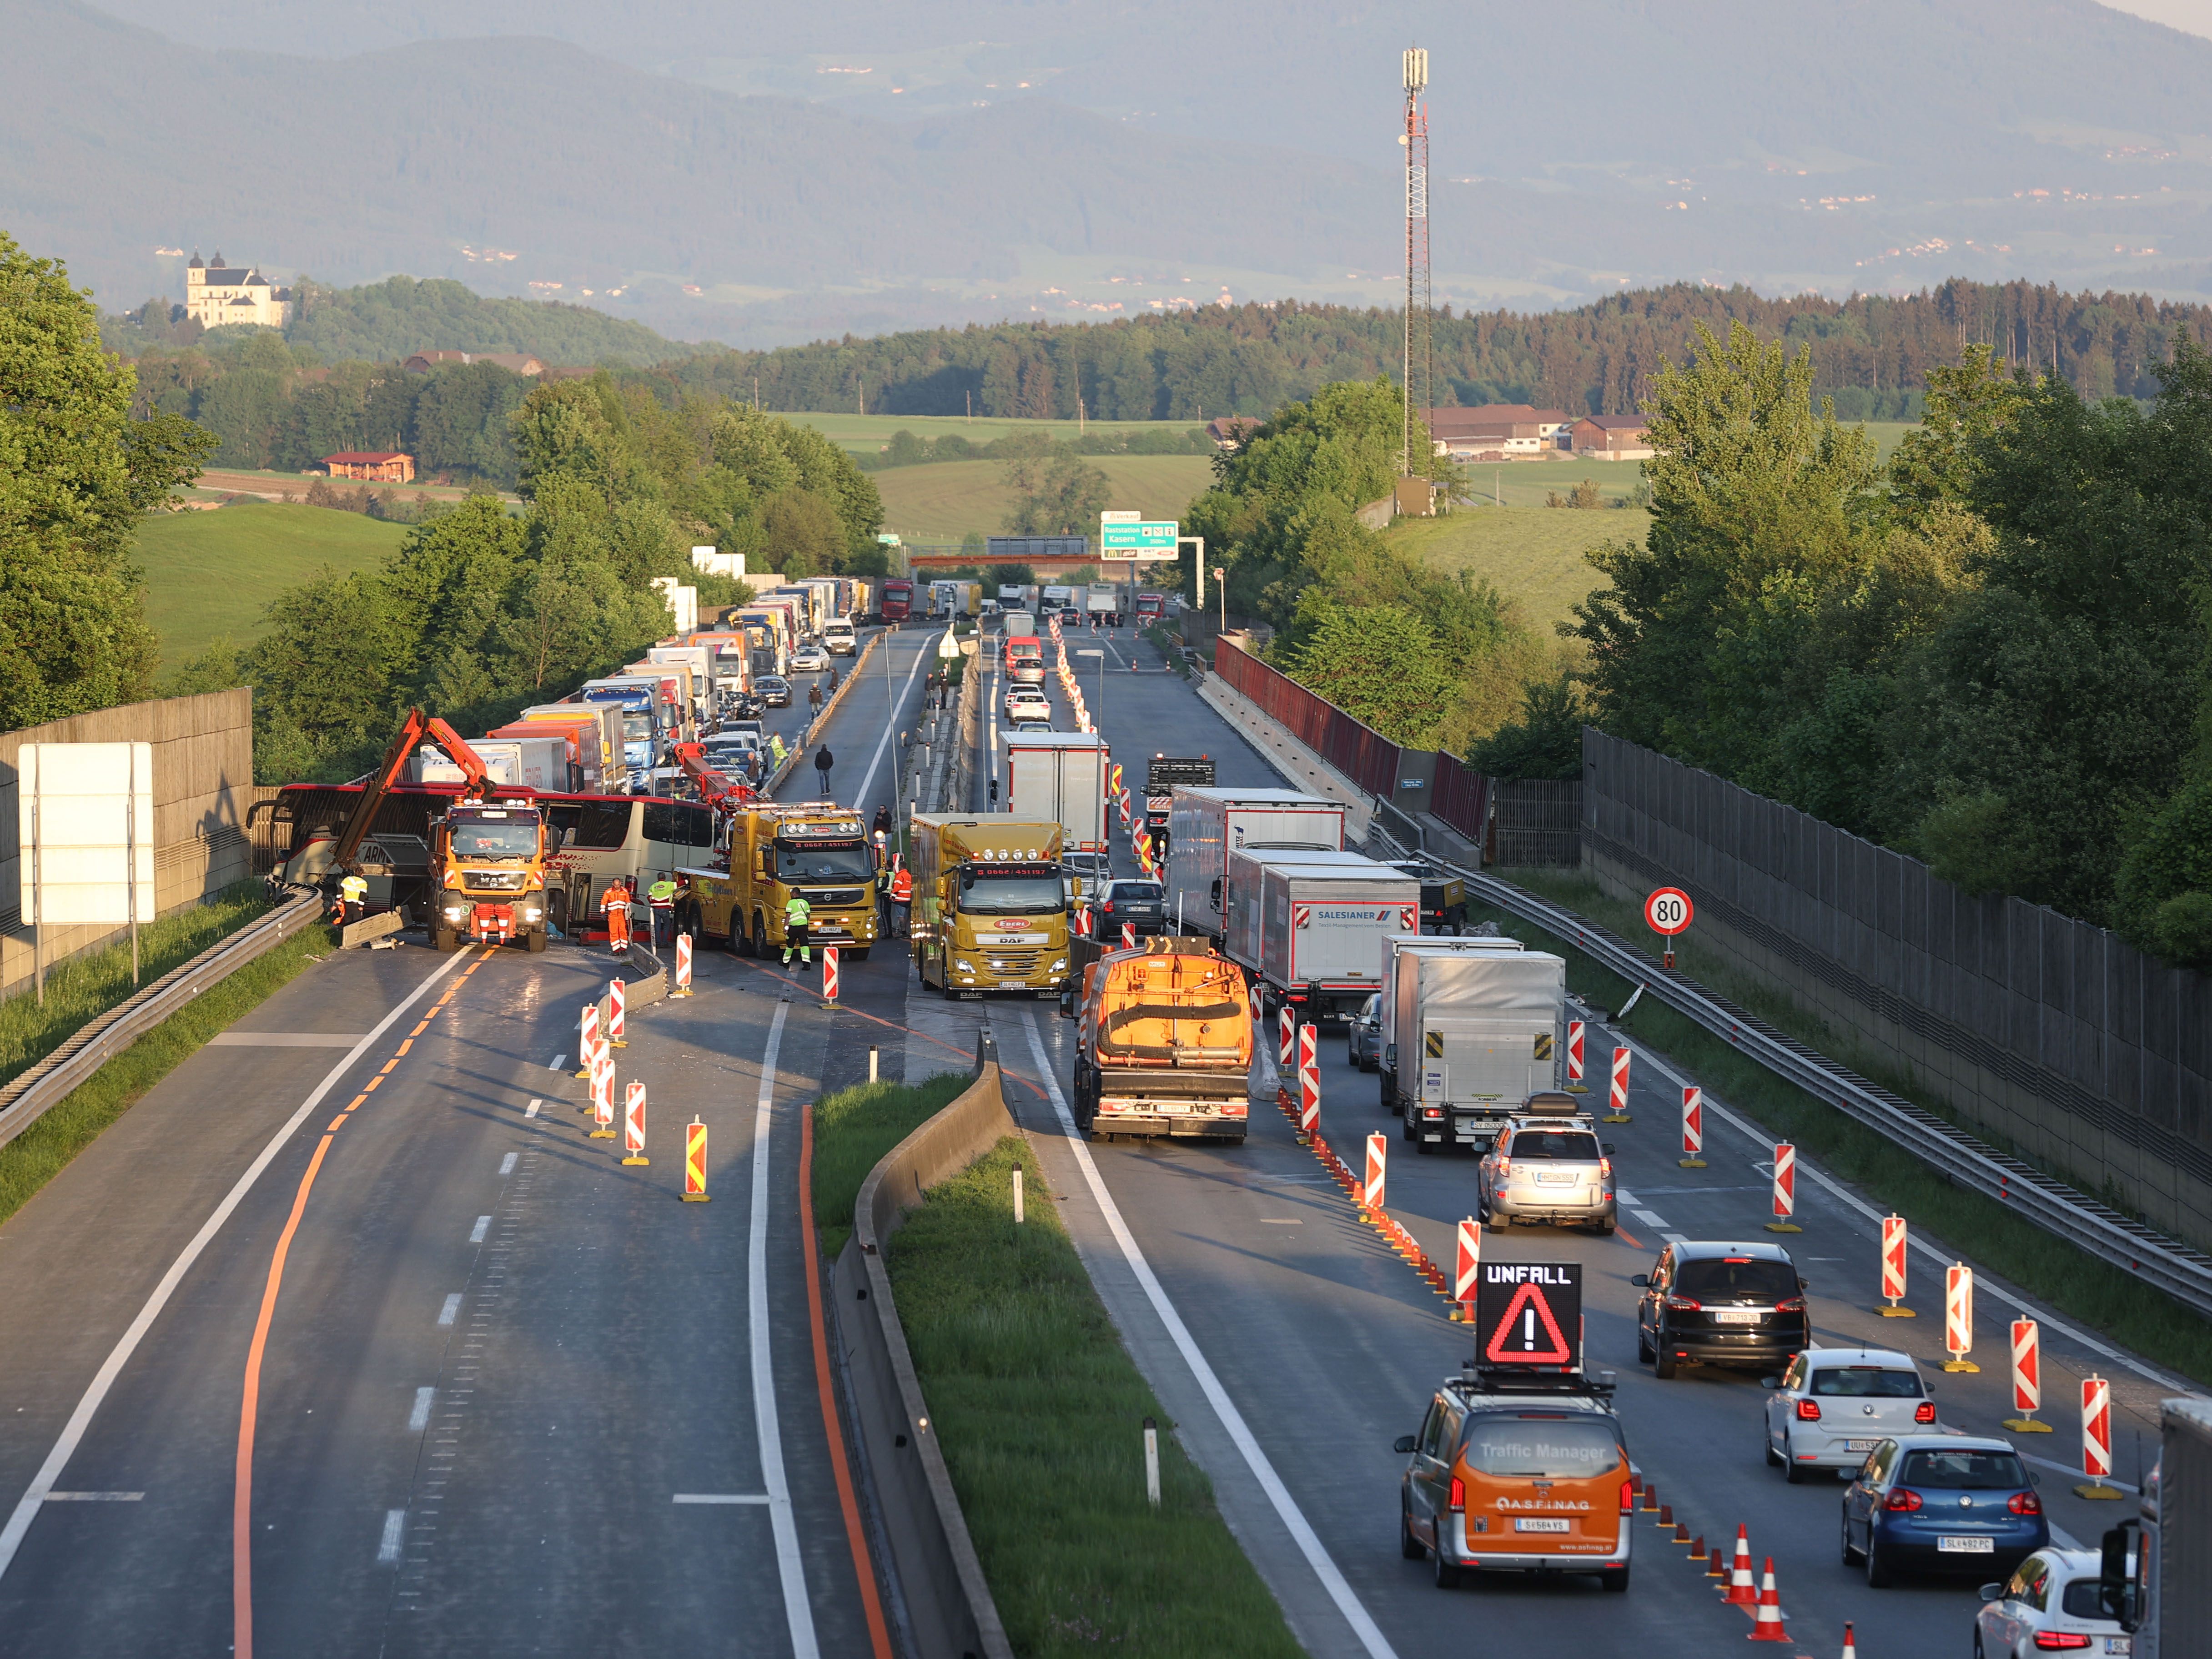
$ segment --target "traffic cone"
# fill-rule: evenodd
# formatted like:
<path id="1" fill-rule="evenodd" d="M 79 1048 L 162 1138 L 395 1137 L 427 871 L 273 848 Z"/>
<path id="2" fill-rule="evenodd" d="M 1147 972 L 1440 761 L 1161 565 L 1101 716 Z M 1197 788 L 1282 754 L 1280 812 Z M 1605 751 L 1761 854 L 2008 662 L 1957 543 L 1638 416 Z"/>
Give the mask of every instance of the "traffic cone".
<path id="1" fill-rule="evenodd" d="M 1728 1589 L 1723 1599 L 1730 1604 L 1756 1606 L 1758 1597 L 1753 1577 L 1747 1528 L 1740 1523 Z"/>
<path id="2" fill-rule="evenodd" d="M 1686 1523 L 1677 1521 L 1672 1541 L 1678 1545 L 1692 1547 L 1692 1556 L 1702 1554 L 1702 1539 L 1696 1540 L 1694 1544 Z"/>
<path id="3" fill-rule="evenodd" d="M 1747 1639 L 1761 1642 L 1786 1642 L 1790 1639 L 1784 1626 L 1771 1560 L 1771 1557 L 1764 1559 L 1762 1582 L 1758 1598 L 1754 1627 Z"/>
<path id="4" fill-rule="evenodd" d="M 1717 1542 L 1711 1546 L 1706 1555 L 1707 1564 L 1705 1577 L 1711 1580 L 1725 1581 L 1729 1576 L 1725 1562 L 1726 1559 L 1722 1547 Z"/>
<path id="5" fill-rule="evenodd" d="M 1856 1650 L 1852 1624 L 1847 1620 L 1846 1630 L 1841 1659 L 1856 1659 Z"/>

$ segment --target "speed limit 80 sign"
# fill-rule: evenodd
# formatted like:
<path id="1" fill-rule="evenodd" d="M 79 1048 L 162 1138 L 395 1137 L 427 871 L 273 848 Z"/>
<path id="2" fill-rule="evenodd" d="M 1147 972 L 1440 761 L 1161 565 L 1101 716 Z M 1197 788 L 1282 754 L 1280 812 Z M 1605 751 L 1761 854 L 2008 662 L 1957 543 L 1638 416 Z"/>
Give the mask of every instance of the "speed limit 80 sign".
<path id="1" fill-rule="evenodd" d="M 1648 927 L 1656 933 L 1671 937 L 1687 930 L 1693 919 L 1693 906 L 1688 896 L 1679 889 L 1666 887 L 1653 891 L 1645 901 L 1644 914 Z"/>

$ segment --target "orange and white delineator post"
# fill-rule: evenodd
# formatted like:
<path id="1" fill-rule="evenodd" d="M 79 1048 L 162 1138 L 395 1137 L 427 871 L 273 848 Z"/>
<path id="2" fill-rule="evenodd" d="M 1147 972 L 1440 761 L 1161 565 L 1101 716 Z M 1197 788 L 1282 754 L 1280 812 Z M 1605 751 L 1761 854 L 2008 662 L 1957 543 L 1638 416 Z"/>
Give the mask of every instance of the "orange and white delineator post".
<path id="1" fill-rule="evenodd" d="M 824 1005 L 834 1006 L 837 1002 L 839 992 L 838 946 L 828 945 L 823 948 L 822 974 L 822 999 Z"/>
<path id="2" fill-rule="evenodd" d="M 1748 1640 L 1767 1642 L 1788 1642 L 1790 1638 L 1784 1626 L 1771 1558 L 1764 1559 L 1762 1577 L 1754 1616 L 1754 1626 Z"/>
<path id="3" fill-rule="evenodd" d="M 592 1087 L 593 1119 L 594 1126 L 588 1139 L 616 1139 L 614 1099 L 615 1069 L 611 1055 L 604 1047 L 599 1051 L 600 1063 L 595 1073 Z"/>
<path id="4" fill-rule="evenodd" d="M 1779 1232 L 1797 1232 L 1802 1231 L 1793 1220 L 1795 1204 L 1795 1147 L 1791 1143 L 1781 1143 L 1774 1146 L 1771 1206 L 1776 1219 L 1766 1224 L 1766 1231 Z"/>
<path id="5" fill-rule="evenodd" d="M 1966 1358 L 1972 1346 L 1973 1274 L 1963 1263 L 1955 1263 L 1946 1270 L 1946 1322 L 1945 1346 L 1952 1357 L 1942 1365 L 1946 1372 L 1978 1373 L 1980 1368 Z"/>
<path id="6" fill-rule="evenodd" d="M 1880 1316 L 1890 1317 L 1917 1317 L 1915 1310 L 1899 1304 L 1907 1291 L 1908 1224 L 1905 1218 L 1893 1214 L 1882 1218 L 1881 1251 L 1881 1293 L 1889 1304 L 1875 1310 Z"/>
<path id="7" fill-rule="evenodd" d="M 1364 1170 L 1361 1196 L 1361 1206 L 1370 1212 L 1379 1212 L 1386 1209 L 1385 1184 L 1388 1141 L 1384 1133 L 1374 1133 L 1366 1137 Z"/>
<path id="8" fill-rule="evenodd" d="M 1584 1084 L 1586 1023 L 1579 1020 L 1570 1020 L 1568 1024 L 1566 1056 L 1568 1088 L 1571 1092 L 1587 1092 Z"/>
<path id="9" fill-rule="evenodd" d="M 1133 949 L 1137 947 L 1138 940 L 1136 931 L 1133 922 L 1124 921 L 1121 927 L 1121 946 L 1125 949 Z"/>
<path id="10" fill-rule="evenodd" d="M 587 1003 L 582 1006 L 580 1016 L 579 1041 L 579 1068 L 574 1075 L 579 1079 L 588 1079 L 592 1074 L 592 1056 L 599 1040 L 599 1026 L 597 1003 Z"/>
<path id="11" fill-rule="evenodd" d="M 706 1127 L 696 1115 L 685 1127 L 685 1156 L 682 1201 L 707 1203 L 711 1199 L 707 1188 L 708 1133 Z"/>
<path id="12" fill-rule="evenodd" d="M 675 988 L 672 994 L 675 997 L 690 997 L 692 994 L 692 942 L 690 934 L 679 932 L 676 936 Z"/>
<path id="13" fill-rule="evenodd" d="M 620 1048 L 627 1047 L 625 1034 L 626 983 L 619 975 L 611 981 L 609 994 L 610 1012 L 607 1027 L 608 1040 L 613 1048 Z"/>
<path id="14" fill-rule="evenodd" d="M 2039 1328 L 2037 1322 L 2025 1317 L 2014 1320 L 2010 1327 L 2010 1370 L 2014 1418 L 2004 1420 L 2004 1426 L 2014 1432 L 2051 1432 L 2051 1425 L 2033 1418 L 2040 1404 L 2039 1358 Z"/>
<path id="15" fill-rule="evenodd" d="M 1613 1050 L 1607 1114 L 1602 1121 L 1609 1122 L 1625 1122 L 1630 1121 L 1628 1106 L 1631 1061 L 1631 1050 L 1623 1045 Z"/>
<path id="16" fill-rule="evenodd" d="M 1300 1135 L 1310 1138 L 1317 1133 L 1320 1091 L 1317 1052 L 1317 1028 L 1310 1024 L 1301 1024 L 1298 1029 L 1299 1128 Z"/>
<path id="17" fill-rule="evenodd" d="M 647 1089 L 641 1082 L 632 1081 L 626 1089 L 623 1139 L 625 1155 L 621 1161 L 624 1166 L 647 1165 L 650 1160 L 644 1155 Z"/>
<path id="18" fill-rule="evenodd" d="M 1679 1161 L 1679 1168 L 1707 1168 L 1702 1158 L 1702 1090 L 1698 1085 L 1685 1085 L 1682 1090 L 1681 1108 L 1681 1130 L 1683 1157 Z"/>
<path id="19" fill-rule="evenodd" d="M 1734 1550 L 1729 1586 L 1723 1598 L 1729 1604 L 1755 1606 L 1758 1600 L 1758 1591 L 1753 1579 L 1747 1529 L 1743 1524 L 1740 1523 Z"/>
<path id="20" fill-rule="evenodd" d="M 1474 1323 L 1480 1254 L 1480 1223 L 1474 1218 L 1465 1218 L 1456 1225 L 1455 1270 L 1454 1274 L 1452 1320 Z"/>
<path id="21" fill-rule="evenodd" d="M 2112 1468 L 2112 1454 L 2111 1392 L 2110 1382 L 2094 1373 L 2083 1379 L 2081 1387 L 2082 1465 L 2087 1481 L 2073 1488 L 2077 1495 L 2088 1499 L 2118 1500 L 2124 1494 L 2108 1483 Z"/>
<path id="22" fill-rule="evenodd" d="M 1278 1065 L 1286 1069 L 1293 1064 L 1297 1024 L 1294 1010 L 1291 1005 L 1285 1003 L 1279 1012 Z"/>

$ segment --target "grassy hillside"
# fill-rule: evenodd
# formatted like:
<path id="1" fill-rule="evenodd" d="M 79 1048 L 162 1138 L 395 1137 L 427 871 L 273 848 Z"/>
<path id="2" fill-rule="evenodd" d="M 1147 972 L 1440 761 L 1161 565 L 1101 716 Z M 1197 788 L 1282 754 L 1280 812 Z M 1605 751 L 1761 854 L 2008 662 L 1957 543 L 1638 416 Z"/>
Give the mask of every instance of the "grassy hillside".
<path id="1" fill-rule="evenodd" d="M 1001 483 L 1002 462 L 964 460 L 896 468 L 870 474 L 881 494 L 886 512 L 885 527 L 914 542 L 959 541 L 970 531 L 987 535 L 1000 533 L 1015 497 Z M 1113 482 L 1115 507 L 1137 509 L 1151 518 L 1179 518 L 1191 500 L 1212 483 L 1212 462 L 1201 456 L 1105 456 L 1088 459 Z"/>
<path id="2" fill-rule="evenodd" d="M 374 568 L 398 548 L 407 527 L 349 512 L 301 506 L 252 503 L 150 517 L 139 532 L 138 558 L 148 580 L 149 616 L 161 638 L 164 669 L 173 669 L 222 637 L 243 645 L 263 631 L 262 611 L 281 589 L 302 582 L 325 564 L 344 571 Z"/>
<path id="3" fill-rule="evenodd" d="M 1571 605 L 1603 580 L 1582 556 L 1589 547 L 1613 539 L 1641 540 L 1650 515 L 1639 509 L 1583 511 L 1514 504 L 1510 484 L 1507 507 L 1468 507 L 1435 520 L 1403 521 L 1389 533 L 1392 543 L 1445 572 L 1465 570 L 1486 580 L 1519 606 L 1523 619 L 1547 641 L 1553 637 L 1553 624 L 1569 617 Z"/>
<path id="4" fill-rule="evenodd" d="M 1179 434 L 1200 423 L 1191 421 L 1143 422 L 1102 422 L 1095 419 L 1080 427 L 1075 420 L 1048 421 L 991 417 L 964 418 L 959 416 L 877 415 L 778 410 L 779 417 L 814 428 L 841 447 L 857 453 L 880 451 L 897 431 L 905 430 L 927 440 L 954 433 L 980 446 L 1020 431 L 1043 430 L 1056 439 L 1073 440 L 1083 433 L 1124 434 L 1159 429 Z"/>

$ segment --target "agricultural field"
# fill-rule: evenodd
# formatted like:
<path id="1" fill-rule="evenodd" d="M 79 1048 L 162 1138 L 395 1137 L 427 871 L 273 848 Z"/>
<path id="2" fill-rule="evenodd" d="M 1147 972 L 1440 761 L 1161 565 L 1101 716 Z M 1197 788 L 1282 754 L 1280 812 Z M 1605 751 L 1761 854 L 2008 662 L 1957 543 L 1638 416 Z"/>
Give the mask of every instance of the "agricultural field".
<path id="1" fill-rule="evenodd" d="M 980 446 L 1018 431 L 1041 430 L 1055 439 L 1073 440 L 1083 434 L 1133 435 L 1138 433 L 1164 431 L 1178 434 L 1205 425 L 1202 421 L 1141 422 L 1054 421 L 901 415 L 878 416 L 813 411 L 774 411 L 782 419 L 813 428 L 841 447 L 856 454 L 885 448 L 894 434 L 903 428 L 925 440 L 956 434 Z"/>
<path id="2" fill-rule="evenodd" d="M 871 473 L 885 505 L 885 527 L 911 543 L 957 543 L 971 532 L 988 536 L 1000 533 L 1017 498 L 1001 482 L 1004 462 L 978 460 L 933 463 Z M 1111 480 L 1114 507 L 1138 510 L 1150 518 L 1180 518 L 1191 500 L 1212 483 L 1212 461 L 1204 456 L 1107 455 L 1085 458 Z"/>
<path id="3" fill-rule="evenodd" d="M 1583 556 L 1588 549 L 1618 538 L 1640 542 L 1650 519 L 1642 509 L 1584 510 L 1546 508 L 1539 489 L 1534 504 L 1516 504 L 1509 483 L 1506 507 L 1474 504 L 1432 520 L 1401 520 L 1387 535 L 1392 544 L 1443 572 L 1467 571 L 1488 581 L 1517 605 L 1523 621 L 1545 640 L 1554 638 L 1554 624 L 1569 617 L 1572 605 L 1604 580 Z"/>
<path id="4" fill-rule="evenodd" d="M 325 565 L 344 572 L 374 568 L 398 548 L 408 527 L 349 512 L 295 505 L 243 502 L 216 509 L 151 515 L 142 522 L 137 553 L 149 590 L 148 614 L 160 636 L 164 670 L 172 670 L 224 636 L 242 647 L 263 632 L 263 607 L 282 590 L 307 580 Z"/>

